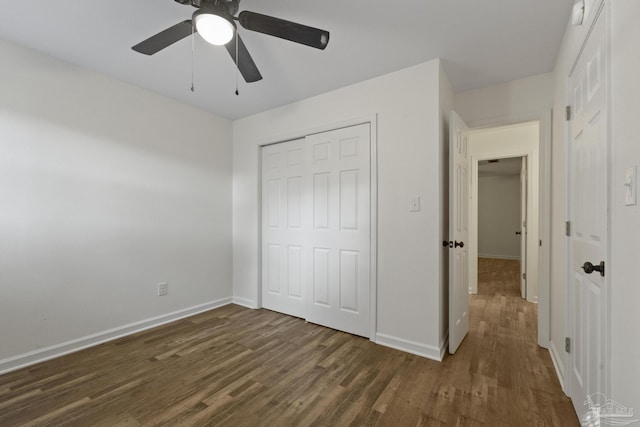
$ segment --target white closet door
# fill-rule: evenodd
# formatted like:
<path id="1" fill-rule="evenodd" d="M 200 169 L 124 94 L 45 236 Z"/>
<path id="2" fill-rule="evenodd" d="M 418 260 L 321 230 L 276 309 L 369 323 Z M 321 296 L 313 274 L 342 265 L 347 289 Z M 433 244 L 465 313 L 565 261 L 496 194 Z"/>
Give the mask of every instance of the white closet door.
<path id="1" fill-rule="evenodd" d="M 310 173 L 310 205 L 308 205 L 311 224 L 310 243 L 306 249 L 306 317 L 308 321 L 355 334 L 368 337 L 370 332 L 370 147 L 370 128 L 369 123 L 308 136 L 306 140 L 308 162 Z"/>
<path id="2" fill-rule="evenodd" d="M 276 144 L 262 148 L 262 295 L 264 308 L 307 319 L 308 321 L 366 337 L 370 335 L 370 234 L 371 230 L 370 173 L 370 125 L 365 124 L 309 136 L 305 139 Z"/>
<path id="3" fill-rule="evenodd" d="M 305 317 L 303 274 L 303 250 L 308 241 L 306 234 L 309 228 L 308 219 L 303 216 L 303 199 L 308 177 L 308 173 L 305 167 L 305 139 L 293 141 L 267 146 L 262 149 L 262 296 L 263 307 L 272 310 L 299 317 Z"/>

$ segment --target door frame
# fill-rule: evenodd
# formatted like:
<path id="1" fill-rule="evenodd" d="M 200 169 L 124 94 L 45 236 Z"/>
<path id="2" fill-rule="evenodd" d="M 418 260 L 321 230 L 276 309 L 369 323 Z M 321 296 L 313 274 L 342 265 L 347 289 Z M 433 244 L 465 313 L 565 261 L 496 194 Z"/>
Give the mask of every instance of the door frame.
<path id="1" fill-rule="evenodd" d="M 262 200 L 262 148 L 266 146 L 303 138 L 307 136 L 362 124 L 369 124 L 370 132 L 370 333 L 369 340 L 375 342 L 377 327 L 377 254 L 378 205 L 377 162 L 377 113 L 365 116 L 354 118 L 306 129 L 297 130 L 286 133 L 270 140 L 264 141 L 258 144 L 258 174 L 257 181 L 258 195 L 257 206 L 259 206 L 257 219 L 258 229 L 257 301 L 256 308 L 262 308 Z"/>
<path id="2" fill-rule="evenodd" d="M 550 282 L 551 274 L 550 270 L 551 260 L 551 154 L 552 128 L 552 110 L 543 110 L 538 112 L 501 116 L 492 118 L 469 121 L 467 124 L 471 131 L 481 129 L 505 126 L 521 123 L 538 121 L 539 125 L 538 157 L 539 161 L 539 207 L 538 211 L 539 223 L 539 238 L 541 242 L 539 246 L 538 269 L 538 346 L 548 349 L 550 340 Z"/>
<path id="3" fill-rule="evenodd" d="M 527 265 L 527 245 L 528 241 L 527 237 L 528 223 L 528 213 L 529 205 L 528 201 L 529 187 L 529 172 L 528 159 L 525 157 L 521 157 L 520 186 L 520 231 L 521 235 L 520 248 L 520 271 L 526 271 Z M 521 278 L 521 298 L 527 298 L 527 286 L 528 282 L 525 278 Z M 537 221 L 539 225 L 539 217 Z M 525 268 L 522 268 L 523 264 Z"/>

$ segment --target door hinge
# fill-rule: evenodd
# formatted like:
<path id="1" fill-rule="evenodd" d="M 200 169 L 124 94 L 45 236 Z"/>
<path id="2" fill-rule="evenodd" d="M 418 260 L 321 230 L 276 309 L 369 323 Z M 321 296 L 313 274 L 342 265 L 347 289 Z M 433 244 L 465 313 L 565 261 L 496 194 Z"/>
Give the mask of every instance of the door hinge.
<path id="1" fill-rule="evenodd" d="M 570 345 L 571 341 L 569 337 L 565 337 L 565 352 L 570 353 Z"/>
<path id="2" fill-rule="evenodd" d="M 571 115 L 572 109 L 571 111 L 571 106 L 566 106 L 566 121 L 570 121 L 571 119 Z"/>
<path id="3" fill-rule="evenodd" d="M 542 240 L 539 240 L 539 246 L 542 247 Z"/>
<path id="4" fill-rule="evenodd" d="M 565 234 L 566 236 L 570 236 L 571 234 L 571 225 L 570 221 L 566 221 L 565 224 Z"/>
<path id="5" fill-rule="evenodd" d="M 522 276 L 523 280 L 526 280 L 526 273 L 523 273 Z"/>

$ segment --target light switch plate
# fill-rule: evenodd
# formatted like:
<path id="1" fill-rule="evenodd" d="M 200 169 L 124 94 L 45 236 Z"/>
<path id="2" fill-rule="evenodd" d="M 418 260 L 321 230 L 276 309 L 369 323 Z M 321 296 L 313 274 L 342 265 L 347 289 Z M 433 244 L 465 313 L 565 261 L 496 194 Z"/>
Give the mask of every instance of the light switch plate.
<path id="1" fill-rule="evenodd" d="M 625 194 L 625 206 L 635 206 L 637 203 L 637 166 L 634 166 L 625 170 L 624 188 Z"/>
<path id="2" fill-rule="evenodd" d="M 420 210 L 420 197 L 416 196 L 417 197 L 413 197 L 410 201 L 410 212 L 419 212 Z"/>

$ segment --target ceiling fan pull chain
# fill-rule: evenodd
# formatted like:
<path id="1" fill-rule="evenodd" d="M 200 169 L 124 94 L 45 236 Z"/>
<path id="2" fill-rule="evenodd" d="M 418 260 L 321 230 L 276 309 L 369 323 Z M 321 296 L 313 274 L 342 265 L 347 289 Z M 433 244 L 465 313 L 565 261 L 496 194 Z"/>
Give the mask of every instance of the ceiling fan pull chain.
<path id="1" fill-rule="evenodd" d="M 239 96 L 238 84 L 239 66 L 239 60 L 238 47 L 239 41 L 238 32 L 236 28 L 235 35 L 235 43 L 236 47 L 235 51 L 236 51 L 235 55 L 236 69 L 236 88 L 235 92 L 236 96 Z"/>
<path id="2" fill-rule="evenodd" d="M 192 23 L 192 29 L 191 40 L 192 44 L 191 71 L 191 86 L 190 90 L 193 92 L 195 91 L 194 82 L 194 76 L 195 46 L 195 24 Z"/>

